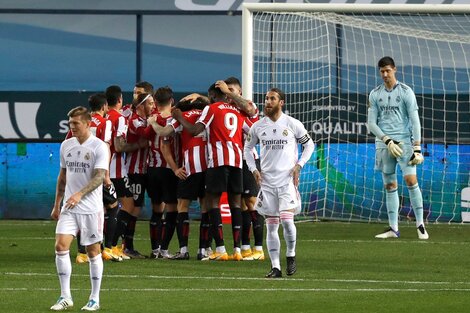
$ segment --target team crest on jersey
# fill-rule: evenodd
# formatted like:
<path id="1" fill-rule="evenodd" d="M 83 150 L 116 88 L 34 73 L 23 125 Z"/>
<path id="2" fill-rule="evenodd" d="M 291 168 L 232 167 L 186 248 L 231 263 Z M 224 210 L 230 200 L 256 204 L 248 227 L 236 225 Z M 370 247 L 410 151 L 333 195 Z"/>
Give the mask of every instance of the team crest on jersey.
<path id="1" fill-rule="evenodd" d="M 251 135 L 249 132 L 247 136 L 247 141 L 251 141 Z"/>
<path id="2" fill-rule="evenodd" d="M 282 133 L 283 136 L 288 136 L 288 131 L 286 128 Z"/>
<path id="3" fill-rule="evenodd" d="M 84 157 L 85 160 L 90 160 L 91 157 L 89 152 L 87 152 Z"/>

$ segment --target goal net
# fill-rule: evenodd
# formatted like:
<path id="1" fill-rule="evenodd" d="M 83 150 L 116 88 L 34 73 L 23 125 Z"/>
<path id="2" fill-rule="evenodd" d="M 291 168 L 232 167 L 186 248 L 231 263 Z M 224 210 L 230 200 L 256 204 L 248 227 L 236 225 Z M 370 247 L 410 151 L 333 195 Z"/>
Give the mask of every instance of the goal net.
<path id="1" fill-rule="evenodd" d="M 427 221 L 444 222 L 461 222 L 461 190 L 470 184 L 470 109 L 469 104 L 470 82 L 470 5 L 395 5 L 245 4 L 243 14 L 243 82 L 245 95 L 251 95 L 262 111 L 266 91 L 273 87 L 281 88 L 287 96 L 284 112 L 302 121 L 317 145 L 316 152 L 302 171 L 300 190 L 302 197 L 304 217 L 316 219 L 387 221 L 384 190 L 380 172 L 374 171 L 375 155 L 374 136 L 367 129 L 367 96 L 374 87 L 382 83 L 376 63 L 383 56 L 393 56 L 397 67 L 397 79 L 412 87 L 417 97 L 422 129 L 422 145 L 425 163 L 417 167 L 418 180 L 423 194 L 425 217 Z M 407 189 L 400 171 L 397 167 L 400 201 L 400 220 L 414 220 Z"/>

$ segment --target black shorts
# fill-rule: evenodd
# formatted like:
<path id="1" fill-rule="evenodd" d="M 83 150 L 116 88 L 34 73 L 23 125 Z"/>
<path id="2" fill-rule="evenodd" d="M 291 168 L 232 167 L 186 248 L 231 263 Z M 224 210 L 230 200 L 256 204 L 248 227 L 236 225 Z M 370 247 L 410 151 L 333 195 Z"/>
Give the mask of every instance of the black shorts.
<path id="1" fill-rule="evenodd" d="M 140 207 L 144 206 L 145 201 L 145 191 L 147 187 L 147 175 L 145 174 L 128 174 L 132 192 L 133 194 L 134 204 L 136 207 Z"/>
<path id="2" fill-rule="evenodd" d="M 117 201 L 117 196 L 116 191 L 114 185 L 110 185 L 110 187 L 109 188 L 103 185 L 103 202 L 104 206 L 110 206 L 114 205 Z"/>
<path id="3" fill-rule="evenodd" d="M 221 167 L 210 168 L 206 170 L 206 190 L 207 192 L 216 194 L 224 192 L 229 192 L 235 194 L 241 194 L 243 190 L 242 181 L 242 169 L 237 167 L 227 166 L 219 166 Z"/>
<path id="4" fill-rule="evenodd" d="M 134 197 L 131 189 L 130 182 L 128 177 L 123 177 L 125 178 L 112 178 L 111 180 L 115 188 L 116 192 L 118 198 L 130 197 Z"/>
<path id="5" fill-rule="evenodd" d="M 147 191 L 148 195 L 151 199 L 153 204 L 159 204 L 163 202 L 170 204 L 177 204 L 177 191 L 178 179 L 172 170 L 168 168 L 156 167 L 149 167 L 147 173 Z"/>
<path id="6" fill-rule="evenodd" d="M 243 160 L 243 189 L 242 196 L 246 197 L 257 196 L 259 191 L 259 188 L 253 175 L 248 168 L 248 167 L 245 160 Z M 256 168 L 260 171 L 260 161 L 261 160 L 257 159 L 255 160 L 256 164 Z"/>
<path id="7" fill-rule="evenodd" d="M 180 199 L 196 200 L 199 198 L 203 198 L 205 194 L 205 172 L 201 172 L 199 173 L 193 174 L 188 177 L 184 180 L 179 180 L 178 183 L 177 194 L 177 198 Z"/>

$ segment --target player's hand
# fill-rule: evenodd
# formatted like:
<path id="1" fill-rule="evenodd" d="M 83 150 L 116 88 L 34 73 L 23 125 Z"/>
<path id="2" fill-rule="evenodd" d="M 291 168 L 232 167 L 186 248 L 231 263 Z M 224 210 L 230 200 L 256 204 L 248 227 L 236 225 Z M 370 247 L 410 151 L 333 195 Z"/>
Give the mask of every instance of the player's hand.
<path id="1" fill-rule="evenodd" d="M 253 171 L 253 175 L 258 186 L 262 185 L 261 184 L 262 179 L 261 174 L 258 170 L 254 170 L 256 171 Z"/>
<path id="2" fill-rule="evenodd" d="M 157 116 L 153 115 L 149 117 L 148 116 L 147 123 L 150 124 L 156 124 L 156 117 Z"/>
<path id="3" fill-rule="evenodd" d="M 202 95 L 198 94 L 199 93 L 193 93 L 191 94 L 190 94 L 184 97 L 180 100 L 181 102 L 185 101 L 189 101 L 188 100 L 192 103 L 193 102 Z"/>
<path id="4" fill-rule="evenodd" d="M 71 197 L 67 199 L 64 205 L 64 208 L 67 209 L 71 209 L 77 205 L 80 201 L 82 196 L 81 192 L 75 192 Z"/>
<path id="5" fill-rule="evenodd" d="M 403 151 L 401 147 L 400 146 L 401 143 L 390 138 L 391 137 L 385 136 L 384 136 L 382 140 L 387 145 L 389 153 L 394 157 L 396 158 L 401 156 L 403 153 Z"/>
<path id="6" fill-rule="evenodd" d="M 219 80 L 215 83 L 215 87 L 220 89 L 223 93 L 227 95 L 227 94 L 231 93 L 231 91 L 226 83 L 222 80 Z"/>
<path id="7" fill-rule="evenodd" d="M 53 220 L 58 220 L 60 213 L 60 208 L 55 206 L 54 206 L 52 210 L 50 215 Z"/>
<path id="8" fill-rule="evenodd" d="M 292 168 L 291 174 L 293 178 L 293 182 L 295 187 L 298 187 L 299 183 L 299 181 L 301 166 L 298 164 L 296 164 L 293 169 Z"/>
<path id="9" fill-rule="evenodd" d="M 182 117 L 182 111 L 180 109 L 176 108 L 172 108 L 172 112 L 171 110 L 172 116 L 175 120 L 180 121 Z"/>
<path id="10" fill-rule="evenodd" d="M 417 145 L 413 147 L 413 153 L 408 163 L 410 165 L 418 165 L 423 163 L 424 162 L 424 158 L 421 152 L 421 147 L 418 145 Z"/>
<path id="11" fill-rule="evenodd" d="M 187 174 L 184 167 L 181 167 L 177 169 L 174 172 L 174 173 L 179 179 L 184 180 L 187 178 Z"/>

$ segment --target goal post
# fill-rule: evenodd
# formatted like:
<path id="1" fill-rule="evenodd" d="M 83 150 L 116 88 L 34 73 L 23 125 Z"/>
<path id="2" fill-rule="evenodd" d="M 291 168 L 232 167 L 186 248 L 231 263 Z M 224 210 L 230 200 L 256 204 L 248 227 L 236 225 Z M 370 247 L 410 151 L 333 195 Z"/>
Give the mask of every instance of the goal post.
<path id="1" fill-rule="evenodd" d="M 417 168 L 418 180 L 423 193 L 425 216 L 429 222 L 461 222 L 461 190 L 470 184 L 470 5 L 382 4 L 324 4 L 244 3 L 242 17 L 243 23 L 242 66 L 243 94 L 258 103 L 262 110 L 265 92 L 272 87 L 278 87 L 286 93 L 285 112 L 301 120 L 317 144 L 316 152 L 308 164 L 303 168 L 299 190 L 302 196 L 304 218 L 373 221 L 387 221 L 387 213 L 381 173 L 374 171 L 375 153 L 374 137 L 367 128 L 367 96 L 372 89 L 382 82 L 377 67 L 377 60 L 386 55 L 394 57 L 397 67 L 397 79 L 412 87 L 417 97 L 422 130 L 422 147 L 426 162 Z M 414 219 L 408 193 L 399 169 L 400 220 Z"/>

